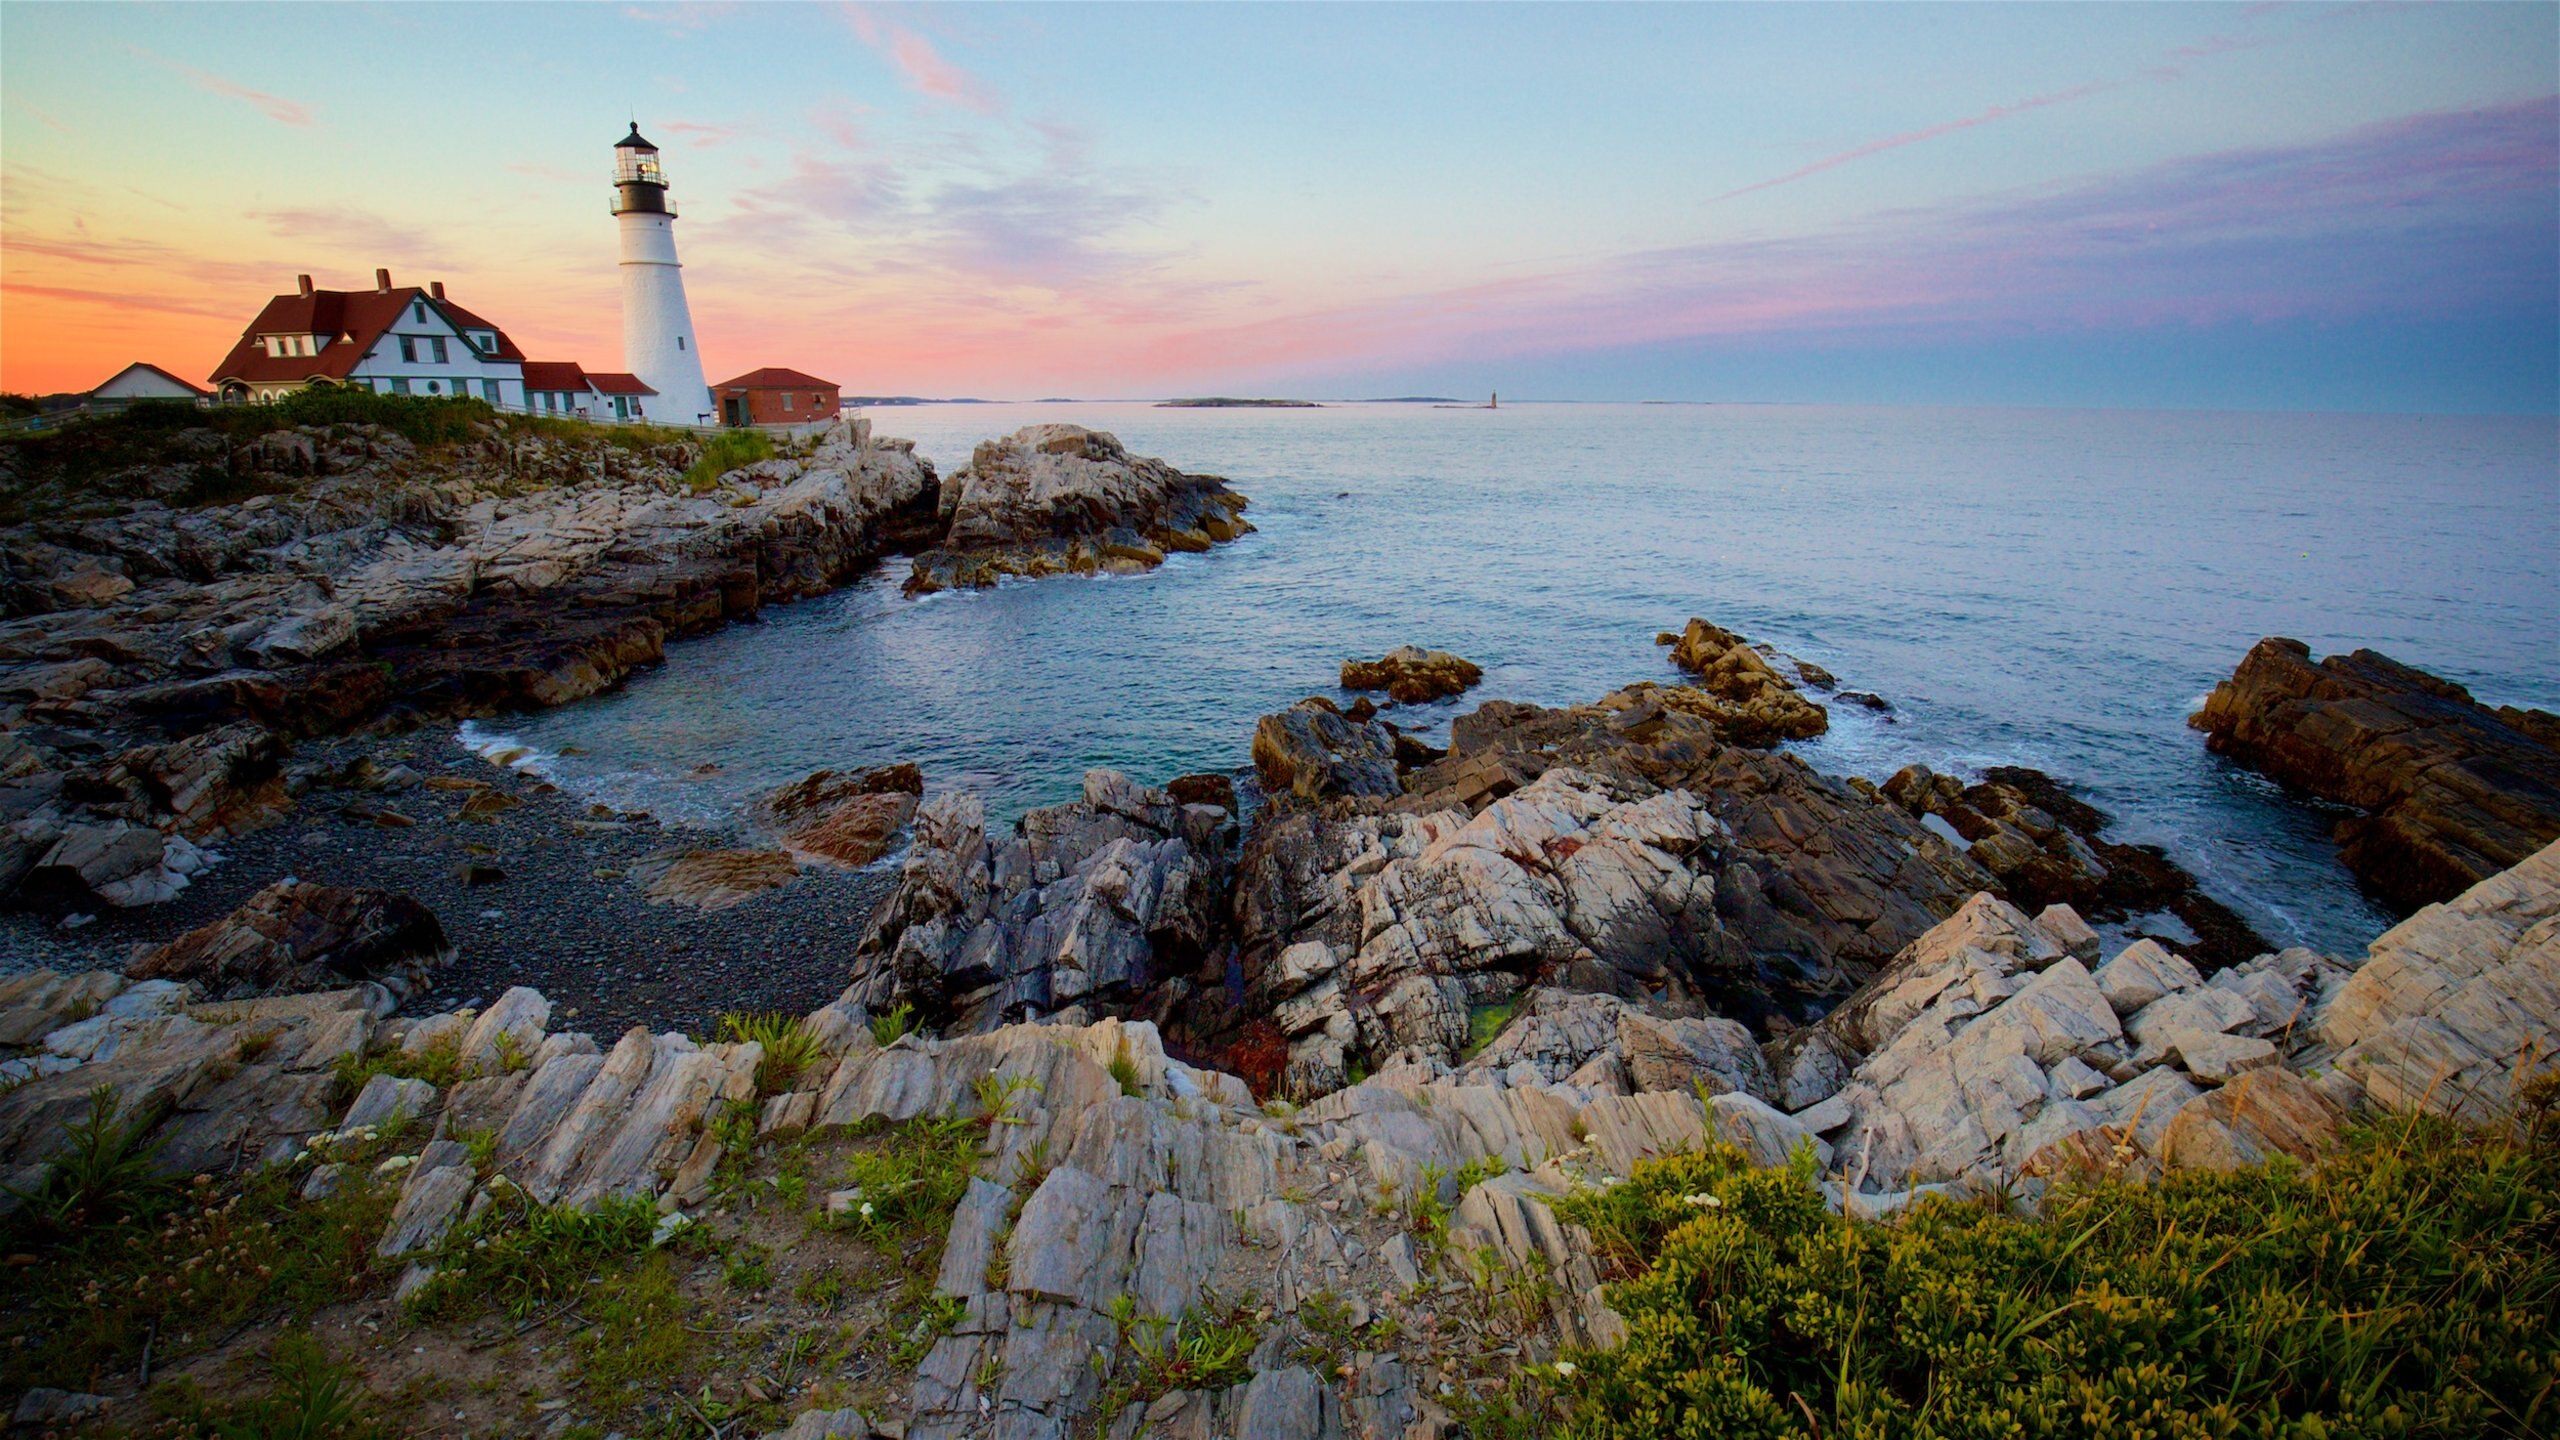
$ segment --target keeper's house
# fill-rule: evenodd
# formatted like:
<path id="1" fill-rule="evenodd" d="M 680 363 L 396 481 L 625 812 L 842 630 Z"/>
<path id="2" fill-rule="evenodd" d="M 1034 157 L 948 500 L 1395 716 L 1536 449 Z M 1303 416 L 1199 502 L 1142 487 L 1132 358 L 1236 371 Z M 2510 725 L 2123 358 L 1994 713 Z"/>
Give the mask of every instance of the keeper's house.
<path id="1" fill-rule="evenodd" d="M 549 362 L 525 361 L 523 371 L 527 408 L 535 414 L 566 415 L 593 420 L 646 420 L 647 406 L 659 393 L 629 373 L 587 372 L 576 362 Z"/>
<path id="2" fill-rule="evenodd" d="M 211 378 L 218 396 L 225 401 L 270 400 L 317 383 L 360 387 L 381 393 L 481 399 L 509 409 L 526 408 L 524 353 L 496 326 L 447 299 L 441 281 L 425 287 L 394 287 L 387 269 L 377 269 L 372 291 L 316 290 L 309 275 L 298 276 L 297 293 L 271 297 Z"/>
<path id="3" fill-rule="evenodd" d="M 761 368 L 712 387 L 722 423 L 729 426 L 790 426 L 834 419 L 840 408 L 839 385 L 783 367 Z"/>

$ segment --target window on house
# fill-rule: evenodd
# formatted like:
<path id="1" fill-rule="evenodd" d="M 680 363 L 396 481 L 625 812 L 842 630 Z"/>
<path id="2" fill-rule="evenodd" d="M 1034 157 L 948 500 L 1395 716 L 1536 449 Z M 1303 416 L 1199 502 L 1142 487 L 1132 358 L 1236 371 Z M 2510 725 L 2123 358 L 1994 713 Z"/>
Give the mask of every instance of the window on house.
<path id="1" fill-rule="evenodd" d="M 685 338 L 680 335 L 676 339 L 678 350 L 683 351 L 686 347 Z"/>
<path id="2" fill-rule="evenodd" d="M 494 404 L 501 399 L 499 382 L 492 379 L 484 379 L 482 382 L 485 399 Z"/>
<path id="3" fill-rule="evenodd" d="M 411 393 L 411 383 L 406 377 L 396 377 L 391 380 L 391 393 L 398 395 L 407 395 Z"/>
<path id="4" fill-rule="evenodd" d="M 428 322 L 428 312 L 425 300 L 421 299 L 414 302 L 413 311 L 415 322 L 423 324 Z"/>
<path id="5" fill-rule="evenodd" d="M 436 363 L 448 363 L 448 354 L 446 340 L 442 337 L 428 337 L 427 341 L 431 354 L 432 361 Z"/>
<path id="6" fill-rule="evenodd" d="M 781 392 L 781 408 L 785 413 L 794 411 L 794 396 L 789 392 Z"/>
<path id="7" fill-rule="evenodd" d="M 402 335 L 398 337 L 400 356 L 403 362 L 414 363 L 418 358 L 418 351 L 415 337 Z"/>

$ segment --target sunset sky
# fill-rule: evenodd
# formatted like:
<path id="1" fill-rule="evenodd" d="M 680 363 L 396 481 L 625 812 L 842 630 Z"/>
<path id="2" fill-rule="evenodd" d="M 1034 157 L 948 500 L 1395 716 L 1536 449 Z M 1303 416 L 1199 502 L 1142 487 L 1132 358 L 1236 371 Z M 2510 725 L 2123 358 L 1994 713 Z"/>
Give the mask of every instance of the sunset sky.
<path id="1" fill-rule="evenodd" d="M 869 394 L 1104 397 L 1212 393 L 1895 402 L 2546 412 L 2560 408 L 2560 6 L 1548 6 L 58 5 L 0 4 L 0 389 L 83 390 L 135 358 L 202 380 L 262 301 L 308 270 L 326 287 L 437 279 L 538 357 L 620 366 L 610 148 L 632 116 L 664 150 L 709 375 L 788 364 Z"/>

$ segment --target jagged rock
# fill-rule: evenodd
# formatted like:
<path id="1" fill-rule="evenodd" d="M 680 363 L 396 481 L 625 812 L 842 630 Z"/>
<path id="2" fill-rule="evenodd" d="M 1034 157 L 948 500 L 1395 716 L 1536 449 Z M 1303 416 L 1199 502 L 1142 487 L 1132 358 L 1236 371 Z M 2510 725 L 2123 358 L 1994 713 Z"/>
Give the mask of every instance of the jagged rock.
<path id="1" fill-rule="evenodd" d="M 2165 1164 L 2230 1171 L 2282 1155 L 2308 1162 L 2331 1146 L 2346 1119 L 2343 1110 L 2295 1072 L 2278 1065 L 2250 1071 L 2180 1107 L 2155 1144 Z"/>
<path id="2" fill-rule="evenodd" d="M 1008 437 L 979 443 L 969 465 L 949 477 L 940 490 L 945 532 L 938 547 L 917 557 L 905 589 L 911 594 L 992 585 L 1001 577 L 1140 572 L 1160 566 L 1167 551 L 1202 551 L 1252 530 L 1240 517 L 1247 501 L 1218 477 L 1186 474 L 1157 459 L 1129 456 L 1114 436 L 1070 424 L 1027 426 Z"/>
<path id="3" fill-rule="evenodd" d="M 1741 636 L 1693 617 L 1670 651 L 1673 664 L 1700 677 L 1697 687 L 1673 687 L 1662 692 L 1664 704 L 1714 721 L 1718 735 L 1729 743 L 1756 747 L 1821 735 L 1829 727 L 1825 708 L 1808 699 Z"/>
<path id="4" fill-rule="evenodd" d="M 2423 1109 L 2483 1122 L 2509 1110 L 2515 1086 L 2560 1055 L 2560 843 L 2555 843 L 2443 905 L 2429 905 L 2378 938 L 2352 975 L 2324 988 L 2307 1027 L 2331 1057 L 2323 1075 L 2324 1090 L 2334 1080 L 2343 1098 L 2388 1109 Z"/>
<path id="5" fill-rule="evenodd" d="M 2144 939 L 2125 949 L 2098 970 L 2093 978 L 2119 1016 L 2130 1016 L 2170 994 L 2196 989 L 2204 982 L 2193 966 L 2152 940 Z"/>
<path id="6" fill-rule="evenodd" d="M 1344 661 L 1339 682 L 1345 690 L 1384 690 L 1396 704 L 1418 704 L 1459 694 L 1481 682 L 1482 672 L 1479 666 L 1447 651 L 1427 651 L 1415 646 L 1399 646 L 1376 661 Z"/>
<path id="7" fill-rule="evenodd" d="M 434 914 L 413 899 L 387 891 L 343 888 L 287 879 L 259 891 L 228 916 L 201 927 L 151 952 L 130 968 L 136 979 L 186 979 L 218 997 L 309 990 L 360 980 L 382 984 L 397 994 L 408 994 L 452 958 L 453 950 Z"/>
<path id="8" fill-rule="evenodd" d="M 181 891 L 210 861 L 206 853 L 182 838 L 120 820 L 99 824 L 73 824 L 63 829 L 26 873 L 22 885 L 30 900 L 59 907 L 98 905 L 130 908 L 163 902 Z"/>
<path id="9" fill-rule="evenodd" d="M 2072 919 L 2059 923 L 2086 959 L 2095 959 L 2097 938 L 2080 919 L 2082 914 L 2112 923 L 2164 911 L 2177 917 L 2198 940 L 2192 948 L 2208 970 L 2237 964 L 2270 948 L 2240 915 L 2208 896 L 2159 847 L 2126 845 L 2104 839 L 2108 817 L 2041 772 L 2019 767 L 1994 767 L 1975 785 L 1912 764 L 1880 786 L 1882 796 L 1934 825 L 2000 882 L 2009 899 L 2023 906 L 2068 910 Z"/>
<path id="10" fill-rule="evenodd" d="M 1382 726 L 1371 720 L 1353 721 L 1329 700 L 1313 696 L 1279 713 L 1263 716 L 1257 723 L 1251 754 L 1265 791 L 1313 801 L 1339 796 L 1392 796 L 1400 793 L 1393 740 Z"/>
<path id="11" fill-rule="evenodd" d="M 2371 888 L 2405 909 L 2448 899 L 2520 863 L 2560 837 L 2560 718 L 2541 711 L 2483 707 L 2461 686 L 2365 649 L 2313 663 L 2307 646 L 2290 638 L 2262 639 L 2188 723 L 2208 733 L 2208 748 L 2299 789 L 2367 812 L 2339 822 L 2340 859 Z"/>
<path id="12" fill-rule="evenodd" d="M 923 791 L 921 772 L 911 763 L 846 773 L 821 770 L 763 796 L 754 808 L 757 818 L 776 833 L 784 849 L 798 862 L 856 870 L 880 859 L 915 812 Z"/>
<path id="13" fill-rule="evenodd" d="M 877 1012 L 901 1002 L 958 1030 L 978 1030 L 1075 1004 L 1127 1000 L 1199 962 L 1221 925 L 1219 873 L 1233 818 L 1213 806 L 1177 805 L 1168 793 L 1138 786 L 1115 771 L 1088 771 L 1082 800 L 1028 812 L 1007 837 L 987 835 L 982 805 L 973 794 L 944 795 L 921 808 L 898 888 L 875 915 L 855 951 L 855 977 L 844 999 Z"/>

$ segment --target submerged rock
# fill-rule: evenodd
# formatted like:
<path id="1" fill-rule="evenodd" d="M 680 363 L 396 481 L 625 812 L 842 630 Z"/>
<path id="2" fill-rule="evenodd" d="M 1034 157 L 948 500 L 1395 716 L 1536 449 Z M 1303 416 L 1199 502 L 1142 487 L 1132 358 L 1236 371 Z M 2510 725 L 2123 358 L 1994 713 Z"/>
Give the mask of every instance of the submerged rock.
<path id="1" fill-rule="evenodd" d="M 1415 646 L 1401 646 L 1389 651 L 1378 661 L 1344 661 L 1339 682 L 1345 690 L 1384 690 L 1396 704 L 1416 704 L 1460 694 L 1480 682 L 1483 674 L 1479 666 L 1447 651 L 1427 651 Z"/>
<path id="2" fill-rule="evenodd" d="M 2303 791 L 2365 811 L 2336 825 L 2341 860 L 2370 888 L 2404 910 L 2450 898 L 2529 857 L 2560 835 L 2560 718 L 2543 711 L 2480 706 L 2462 686 L 2364 649 L 2312 663 L 2308 646 L 2289 638 L 2262 639 L 2188 723 L 2208 734 L 2208 748 Z"/>
<path id="3" fill-rule="evenodd" d="M 950 476 L 941 489 L 942 536 L 938 545 L 917 558 L 905 587 L 909 594 L 990 586 L 1002 577 L 1144 572 L 1161 564 L 1169 551 L 1202 551 L 1252 530 L 1240 516 L 1248 501 L 1215 476 L 1187 474 L 1158 459 L 1129 455 L 1113 435 L 1065 424 L 1027 426 L 1008 437 L 979 443 L 969 465 Z"/>
<path id="4" fill-rule="evenodd" d="M 1662 692 L 1663 704 L 1715 721 L 1720 736 L 1733 745 L 1768 746 L 1784 740 L 1812 738 L 1828 730 L 1828 711 L 1808 698 L 1743 637 L 1694 617 L 1672 645 L 1672 663 L 1698 676 L 1697 686 L 1669 687 Z"/>

